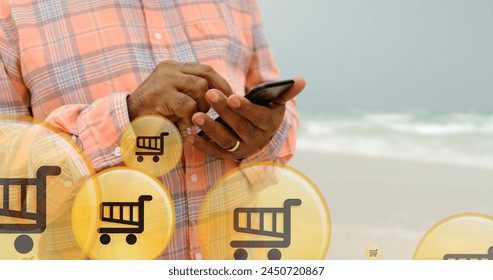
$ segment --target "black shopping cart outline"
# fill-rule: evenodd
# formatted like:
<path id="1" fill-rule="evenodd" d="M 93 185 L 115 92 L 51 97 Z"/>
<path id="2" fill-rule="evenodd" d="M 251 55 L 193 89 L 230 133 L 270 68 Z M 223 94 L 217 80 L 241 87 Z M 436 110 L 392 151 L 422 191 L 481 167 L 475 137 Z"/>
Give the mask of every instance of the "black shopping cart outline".
<path id="1" fill-rule="evenodd" d="M 230 243 L 231 247 L 236 248 L 240 248 L 235 251 L 234 256 L 235 259 L 247 259 L 248 255 L 246 251 L 242 248 L 272 248 L 268 253 L 268 259 L 281 259 L 281 252 L 277 248 L 286 248 L 290 246 L 291 242 L 291 206 L 300 206 L 303 202 L 299 199 L 288 199 L 284 201 L 282 208 L 263 207 L 261 208 L 236 208 L 234 211 L 234 230 L 237 232 L 263 236 L 273 237 L 283 239 L 281 240 L 235 240 Z M 264 230 L 264 219 L 265 214 L 271 214 L 272 219 L 271 228 L 273 230 Z M 253 229 L 251 222 L 253 213 L 258 214 L 259 216 L 259 229 Z M 277 232 L 277 214 L 281 214 L 284 215 L 282 232 Z M 247 216 L 246 227 L 240 227 L 239 222 L 239 218 L 240 214 L 246 214 Z"/>
<path id="2" fill-rule="evenodd" d="M 489 247 L 488 252 L 487 254 L 446 254 L 443 256 L 443 260 L 493 260 L 493 246 Z"/>
<path id="3" fill-rule="evenodd" d="M 144 149 L 148 151 L 136 151 L 135 153 L 138 162 L 142 162 L 144 160 L 144 156 L 153 156 L 153 162 L 159 162 L 159 156 L 162 156 L 164 153 L 164 137 L 170 134 L 167 132 L 161 132 L 159 136 L 138 136 L 136 139 L 136 147 L 139 149 Z"/>
<path id="4" fill-rule="evenodd" d="M 102 227 L 98 228 L 98 233 L 102 233 L 100 240 L 101 244 L 106 245 L 110 243 L 111 239 L 109 235 L 110 233 L 127 234 L 126 241 L 129 245 L 135 244 L 137 240 L 136 234 L 141 234 L 144 230 L 144 201 L 150 201 L 154 198 L 150 195 L 140 195 L 137 202 L 102 202 L 100 205 L 100 221 L 131 226 L 126 228 L 118 227 L 115 228 L 111 227 Z M 134 207 L 137 207 L 138 215 L 137 220 L 134 222 L 133 215 Z M 110 211 L 110 216 L 105 218 L 104 211 L 105 207 L 108 207 Z M 128 209 L 129 213 L 129 220 L 124 219 L 124 209 Z M 115 214 L 114 211 L 115 207 L 119 207 L 119 218 L 114 218 Z"/>
<path id="5" fill-rule="evenodd" d="M 35 224 L 4 223 L 0 225 L 0 233 L 23 233 L 23 235 L 18 236 L 14 242 L 14 246 L 17 252 L 24 254 L 29 253 L 33 247 L 33 242 L 32 238 L 24 233 L 41 233 L 45 231 L 46 227 L 46 198 L 47 176 L 57 176 L 61 174 L 61 168 L 57 166 L 42 166 L 37 169 L 36 178 L 0 178 L 0 185 L 3 189 L 3 203 L 0 209 L 0 216 L 10 217 L 19 219 L 35 221 Z M 20 202 L 20 211 L 10 209 L 10 187 L 21 187 Z M 36 190 L 36 212 L 29 212 L 27 208 L 27 186 L 35 186 Z"/>

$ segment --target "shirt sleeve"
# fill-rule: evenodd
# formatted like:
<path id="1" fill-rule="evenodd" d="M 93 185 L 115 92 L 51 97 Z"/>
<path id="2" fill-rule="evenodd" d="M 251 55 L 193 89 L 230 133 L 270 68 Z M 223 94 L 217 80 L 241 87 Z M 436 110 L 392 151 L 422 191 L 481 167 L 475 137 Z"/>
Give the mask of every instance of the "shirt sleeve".
<path id="1" fill-rule="evenodd" d="M 257 5 L 256 0 L 249 0 L 249 6 L 253 24 L 252 28 L 253 36 L 253 53 L 251 62 L 246 81 L 246 88 L 247 92 L 257 84 L 268 81 L 274 81 L 280 79 L 280 75 L 264 33 L 262 22 L 259 10 Z M 292 100 L 286 104 L 286 111 L 282 122 L 279 128 L 270 141 L 261 151 L 249 157 L 242 160 L 241 164 L 263 161 L 273 161 L 285 164 L 293 157 L 296 144 L 296 130 L 299 121 L 296 109 L 296 100 Z"/>
<path id="2" fill-rule="evenodd" d="M 44 121 L 66 133 L 72 138 L 88 157 L 92 164 L 94 169 L 98 170 L 119 164 L 122 160 L 118 152 L 119 139 L 125 127 L 129 124 L 129 120 L 126 99 L 129 93 L 114 93 L 97 100 L 92 104 L 73 104 L 61 106 L 49 114 Z M 9 16 L 4 9 L 0 14 L 0 115 L 12 115 L 31 116 L 29 91 L 23 83 L 17 35 L 13 23 L 9 20 Z"/>
<path id="3" fill-rule="evenodd" d="M 89 158 L 95 171 L 121 164 L 122 160 L 119 145 L 119 141 L 124 129 L 130 122 L 129 120 L 126 99 L 129 93 L 113 93 L 97 100 L 89 105 L 76 104 L 72 105 L 65 105 L 55 110 L 47 117 L 46 122 L 72 136 L 72 138 Z"/>
<path id="4" fill-rule="evenodd" d="M 0 5 L 0 114 L 5 115 L 20 115 L 29 116 L 29 96 L 28 91 L 24 85 L 22 78 L 18 52 L 19 46 L 17 34 L 13 27 L 13 23 L 8 15 L 5 8 Z"/>

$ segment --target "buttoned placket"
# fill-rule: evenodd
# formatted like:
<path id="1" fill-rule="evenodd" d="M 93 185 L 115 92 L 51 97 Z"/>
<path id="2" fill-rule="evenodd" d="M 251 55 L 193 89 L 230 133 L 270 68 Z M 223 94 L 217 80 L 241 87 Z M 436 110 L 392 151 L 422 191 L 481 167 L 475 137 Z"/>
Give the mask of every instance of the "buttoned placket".
<path id="1" fill-rule="evenodd" d="M 156 64 L 162 61 L 169 60 L 175 60 L 183 63 L 188 62 L 196 62 L 196 57 L 192 45 L 187 36 L 183 23 L 172 22 L 172 19 L 180 19 L 178 13 L 172 3 L 174 1 L 168 2 L 169 7 L 151 6 L 154 5 L 160 5 L 155 3 L 151 5 L 146 1 L 142 1 L 142 5 L 147 29 L 148 39 L 151 45 L 153 58 Z M 205 188 L 206 184 L 206 178 L 201 174 L 204 174 L 204 155 L 189 144 L 184 144 L 183 155 L 185 159 L 185 168 L 184 172 L 185 176 L 186 192 L 196 189 Z M 188 235 L 187 237 L 188 247 L 191 251 L 188 252 L 188 258 L 195 259 L 202 259 L 203 255 L 192 240 L 198 240 L 198 234 L 189 227 L 187 230 Z M 187 203 L 186 207 L 188 216 L 193 211 L 192 207 L 192 197 L 185 193 Z"/>

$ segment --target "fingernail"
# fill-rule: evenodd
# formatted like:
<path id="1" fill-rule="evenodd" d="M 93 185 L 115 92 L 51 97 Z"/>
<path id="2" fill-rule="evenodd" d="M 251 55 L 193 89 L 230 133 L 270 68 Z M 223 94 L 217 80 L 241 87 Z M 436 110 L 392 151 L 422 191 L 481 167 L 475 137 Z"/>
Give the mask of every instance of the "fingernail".
<path id="1" fill-rule="evenodd" d="M 241 102 L 239 98 L 240 97 L 235 96 L 231 96 L 229 99 L 229 105 L 230 103 L 231 107 L 236 108 L 240 108 L 241 106 Z"/>
<path id="2" fill-rule="evenodd" d="M 218 102 L 219 100 L 219 95 L 217 91 L 215 90 L 211 91 L 210 90 L 209 99 L 213 102 Z"/>
<path id="3" fill-rule="evenodd" d="M 202 126 L 204 123 L 205 122 L 203 117 L 199 117 L 194 119 L 194 123 L 197 125 Z"/>

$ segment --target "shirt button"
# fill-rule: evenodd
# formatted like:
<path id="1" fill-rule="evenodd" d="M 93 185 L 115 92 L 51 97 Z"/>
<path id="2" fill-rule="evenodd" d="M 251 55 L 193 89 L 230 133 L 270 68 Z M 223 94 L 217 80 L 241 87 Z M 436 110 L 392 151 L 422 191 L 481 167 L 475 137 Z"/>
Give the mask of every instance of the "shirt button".
<path id="1" fill-rule="evenodd" d="M 197 182 L 198 181 L 198 177 L 197 174 L 192 174 L 191 179 L 192 182 Z"/>
<path id="2" fill-rule="evenodd" d="M 203 260 L 203 256 L 202 253 L 197 253 L 195 256 L 196 260 Z"/>
<path id="3" fill-rule="evenodd" d="M 121 155 L 121 148 L 120 147 L 116 147 L 114 151 L 114 155 L 118 157 L 122 156 Z"/>
<path id="4" fill-rule="evenodd" d="M 162 34 L 158 32 L 154 33 L 154 38 L 157 40 L 161 40 L 162 38 Z"/>

